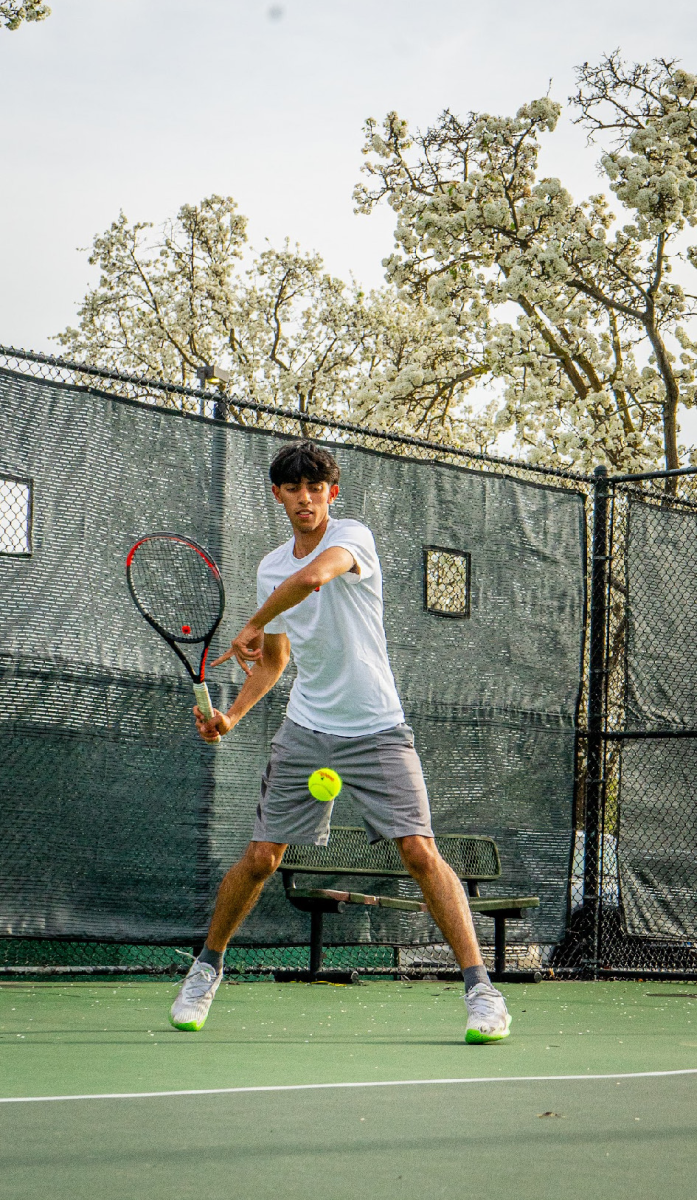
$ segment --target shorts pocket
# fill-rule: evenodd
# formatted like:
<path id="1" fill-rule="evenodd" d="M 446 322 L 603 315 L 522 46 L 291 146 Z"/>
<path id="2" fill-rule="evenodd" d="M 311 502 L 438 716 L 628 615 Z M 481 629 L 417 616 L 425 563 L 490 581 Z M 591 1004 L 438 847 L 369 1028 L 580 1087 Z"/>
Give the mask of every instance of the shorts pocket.
<path id="1" fill-rule="evenodd" d="M 404 746 L 413 750 L 415 745 L 413 728 L 404 723 L 390 729 L 382 731 L 374 736 L 378 746 L 389 746 L 393 745 Z"/>

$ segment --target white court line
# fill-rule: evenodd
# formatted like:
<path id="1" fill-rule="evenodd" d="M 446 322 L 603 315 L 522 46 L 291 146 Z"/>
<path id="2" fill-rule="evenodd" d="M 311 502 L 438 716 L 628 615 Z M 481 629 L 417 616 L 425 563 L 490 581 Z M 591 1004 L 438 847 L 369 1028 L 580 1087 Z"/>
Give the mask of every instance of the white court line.
<path id="1" fill-rule="evenodd" d="M 271 1085 L 144 1092 L 15 1097 L 0 1097 L 0 1103 L 25 1103 L 85 1100 L 109 1100 L 211 1095 L 302 1091 L 415 1086 L 514 1082 L 599 1080 L 649 1078 L 691 1075 L 697 1074 L 697 1068 L 672 1070 L 602 1074 L 511 1076 L 450 1078 L 409 1080 L 325 1083 L 286 1085 Z"/>

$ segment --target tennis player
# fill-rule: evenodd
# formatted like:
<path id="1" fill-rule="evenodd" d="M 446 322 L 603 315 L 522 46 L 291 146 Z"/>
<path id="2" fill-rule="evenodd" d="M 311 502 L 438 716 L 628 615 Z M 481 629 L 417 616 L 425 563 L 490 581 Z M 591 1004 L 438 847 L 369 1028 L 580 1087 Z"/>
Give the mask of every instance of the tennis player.
<path id="1" fill-rule="evenodd" d="M 268 878 L 278 869 L 288 844 L 326 845 L 329 837 L 332 803 L 319 803 L 308 794 L 308 776 L 319 767 L 334 768 L 360 808 L 369 841 L 392 838 L 410 875 L 418 882 L 431 915 L 451 947 L 464 975 L 468 1042 L 492 1042 L 508 1037 L 510 1020 L 502 994 L 493 987 L 483 964 L 463 886 L 436 849 L 421 764 L 415 749 L 412 730 L 406 723 L 389 663 L 383 623 L 382 575 L 373 537 L 367 526 L 353 519 L 332 519 L 329 511 L 339 492 L 339 467 L 332 455 L 310 441 L 287 444 L 270 466 L 273 496 L 284 508 L 293 530 L 291 538 L 262 559 L 257 574 L 258 609 L 213 667 L 234 657 L 247 676 L 227 715 L 215 710 L 209 722 L 195 706 L 197 730 L 206 741 L 229 734 L 243 717 L 279 681 L 292 653 L 297 670 L 284 721 L 271 743 L 271 756 L 261 781 L 261 794 L 251 841 L 242 859 L 230 869 L 222 881 L 204 948 L 192 966 L 171 1009 L 170 1022 L 180 1030 L 201 1030 L 222 976 L 224 952 L 231 936 L 255 905 Z"/>

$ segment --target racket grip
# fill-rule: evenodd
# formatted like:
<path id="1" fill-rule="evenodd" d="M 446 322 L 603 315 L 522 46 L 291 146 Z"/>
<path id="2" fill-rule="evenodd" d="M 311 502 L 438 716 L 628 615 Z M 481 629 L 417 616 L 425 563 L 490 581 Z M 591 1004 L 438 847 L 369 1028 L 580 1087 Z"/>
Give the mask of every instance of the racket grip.
<path id="1" fill-rule="evenodd" d="M 213 710 L 206 682 L 192 684 L 197 705 L 206 720 L 211 720 L 213 716 Z M 217 736 L 216 742 L 220 741 L 220 735 Z"/>

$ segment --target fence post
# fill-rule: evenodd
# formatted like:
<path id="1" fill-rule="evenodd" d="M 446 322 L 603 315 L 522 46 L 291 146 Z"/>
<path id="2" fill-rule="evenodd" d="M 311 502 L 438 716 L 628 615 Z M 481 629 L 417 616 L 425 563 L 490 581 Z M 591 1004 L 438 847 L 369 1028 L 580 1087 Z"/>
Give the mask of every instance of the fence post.
<path id="1" fill-rule="evenodd" d="M 600 464 L 595 470 L 593 509 L 589 651 L 587 763 L 585 807 L 584 870 L 584 930 L 587 950 L 586 965 L 593 977 L 597 976 L 599 960 L 600 898 L 600 859 L 605 757 L 604 733 L 605 709 L 607 590 L 608 570 L 608 500 L 610 487 L 605 466 Z"/>
<path id="2" fill-rule="evenodd" d="M 197 930 L 205 930 L 210 917 L 210 905 L 215 892 L 215 858 L 211 844 L 213 824 L 217 768 L 216 755 L 207 750 L 201 757 L 201 787 L 197 821 L 196 897 L 194 917 Z M 225 532 L 227 519 L 226 502 L 226 489 L 228 446 L 228 429 L 217 424 L 208 427 L 210 434 L 210 473 L 207 499 L 208 525 L 205 542 L 207 548 L 219 565 L 225 571 Z M 224 712 L 232 702 L 230 684 L 218 678 L 211 690 L 214 705 Z M 227 421 L 226 400 L 219 392 L 213 409 L 216 422 Z"/>

